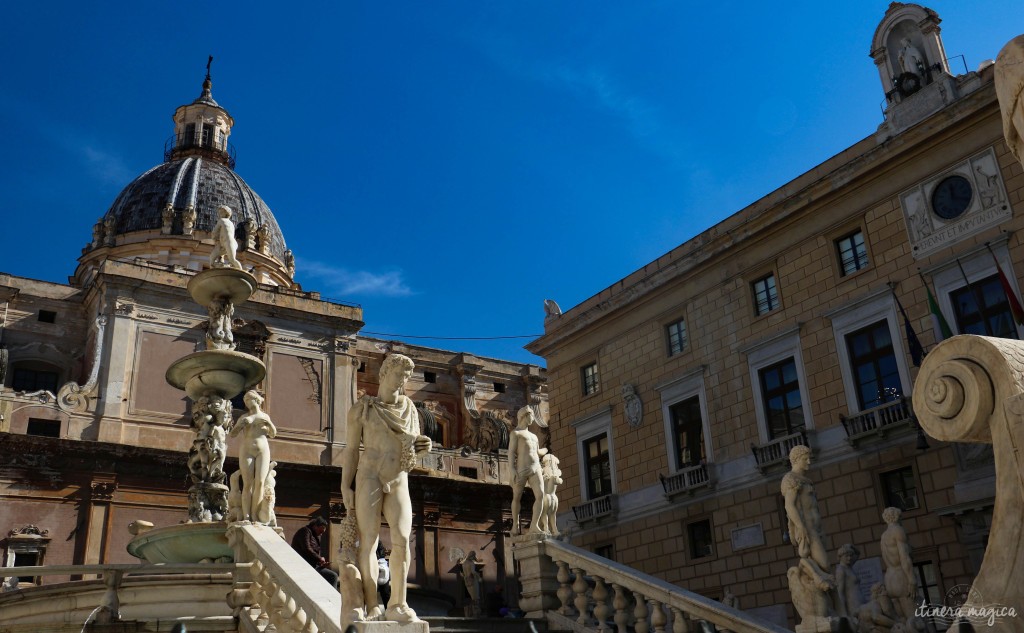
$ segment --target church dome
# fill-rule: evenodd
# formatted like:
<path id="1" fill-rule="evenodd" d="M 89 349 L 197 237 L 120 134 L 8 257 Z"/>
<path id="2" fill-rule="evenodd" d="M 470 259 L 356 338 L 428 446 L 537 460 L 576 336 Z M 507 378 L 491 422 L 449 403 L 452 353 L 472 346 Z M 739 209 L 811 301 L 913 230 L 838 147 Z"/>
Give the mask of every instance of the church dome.
<path id="1" fill-rule="evenodd" d="M 139 259 L 198 271 L 208 266 L 213 243 L 211 236 L 221 206 L 230 207 L 235 226 L 239 260 L 254 273 L 261 283 L 286 286 L 293 286 L 294 258 L 269 207 L 233 169 L 235 162 L 234 151 L 228 140 L 234 120 L 211 96 L 212 82 L 208 73 L 200 97 L 174 111 L 175 135 L 166 143 L 163 162 L 137 177 L 122 190 L 108 210 L 94 225 L 91 243 L 84 248 L 77 277 L 81 279 L 105 259 Z"/>

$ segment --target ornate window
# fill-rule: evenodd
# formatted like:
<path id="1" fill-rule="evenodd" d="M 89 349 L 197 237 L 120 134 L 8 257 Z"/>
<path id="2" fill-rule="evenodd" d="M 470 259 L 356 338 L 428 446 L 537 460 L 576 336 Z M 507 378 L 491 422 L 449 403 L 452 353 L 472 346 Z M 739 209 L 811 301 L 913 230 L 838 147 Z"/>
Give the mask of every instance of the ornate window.
<path id="1" fill-rule="evenodd" d="M 32 392 L 44 390 L 53 393 L 58 392 L 59 378 L 59 372 L 50 370 L 22 367 L 15 367 L 13 370 L 12 382 L 11 386 L 14 391 L 25 392 Z"/>
<path id="2" fill-rule="evenodd" d="M 752 287 L 756 315 L 762 315 L 778 308 L 779 304 L 776 285 L 776 281 L 773 273 L 765 276 L 753 282 Z"/>
<path id="3" fill-rule="evenodd" d="M 950 299 L 953 306 L 958 332 L 964 334 L 974 334 L 1014 339 L 1018 338 L 1016 329 L 1008 300 L 997 274 L 993 275 L 969 284 L 950 293 Z"/>
<path id="4" fill-rule="evenodd" d="M 5 543 L 5 553 L 3 566 L 10 567 L 30 567 L 43 565 L 46 549 L 50 541 L 47 530 L 41 529 L 34 525 L 27 525 L 21 528 L 12 530 L 8 533 Z M 26 576 L 17 576 L 18 583 L 40 584 L 40 577 Z"/>
<path id="5" fill-rule="evenodd" d="M 703 423 L 699 396 L 696 395 L 670 406 L 670 413 L 673 432 L 673 444 L 677 469 L 704 463 L 706 459 L 705 446 L 703 435 Z"/>
<path id="6" fill-rule="evenodd" d="M 797 368 L 794 358 L 790 357 L 782 361 L 759 370 L 762 399 L 769 437 L 773 439 L 794 433 L 805 427 L 804 414 Z"/>
<path id="7" fill-rule="evenodd" d="M 835 242 L 840 266 L 841 275 L 846 276 L 865 268 L 868 264 L 867 252 L 862 231 L 858 230 L 841 238 Z"/>
<path id="8" fill-rule="evenodd" d="M 904 394 L 888 321 L 882 320 L 847 335 L 846 340 L 853 377 L 856 383 L 858 402 L 861 410 L 872 408 L 895 400 Z"/>
<path id="9" fill-rule="evenodd" d="M 610 494 L 612 490 L 610 452 L 607 432 L 583 441 L 586 476 L 586 482 L 588 498 L 592 499 Z"/>

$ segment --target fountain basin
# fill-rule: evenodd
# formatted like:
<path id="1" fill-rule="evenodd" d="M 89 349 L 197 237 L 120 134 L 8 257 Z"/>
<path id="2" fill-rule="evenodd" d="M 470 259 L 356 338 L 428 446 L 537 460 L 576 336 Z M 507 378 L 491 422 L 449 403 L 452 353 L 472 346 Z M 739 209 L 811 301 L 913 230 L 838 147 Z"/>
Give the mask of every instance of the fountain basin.
<path id="1" fill-rule="evenodd" d="M 266 366 L 257 358 L 245 353 L 229 350 L 206 350 L 191 354 L 177 360 L 168 368 L 165 377 L 169 384 L 185 391 L 189 398 L 195 401 L 208 394 L 216 394 L 228 400 L 261 381 L 266 376 Z"/>
<path id="2" fill-rule="evenodd" d="M 215 299 L 228 300 L 236 306 L 249 299 L 258 286 L 257 279 L 251 274 L 245 271 L 231 268 L 212 268 L 200 272 L 190 279 L 187 286 L 188 291 L 195 301 L 204 307 L 208 307 Z"/>
<path id="3" fill-rule="evenodd" d="M 188 523 L 152 529 L 136 536 L 128 543 L 127 550 L 131 555 L 151 563 L 195 563 L 212 561 L 225 562 L 233 561 L 233 550 L 228 544 L 226 536 L 227 522 L 215 522 L 213 523 Z"/>

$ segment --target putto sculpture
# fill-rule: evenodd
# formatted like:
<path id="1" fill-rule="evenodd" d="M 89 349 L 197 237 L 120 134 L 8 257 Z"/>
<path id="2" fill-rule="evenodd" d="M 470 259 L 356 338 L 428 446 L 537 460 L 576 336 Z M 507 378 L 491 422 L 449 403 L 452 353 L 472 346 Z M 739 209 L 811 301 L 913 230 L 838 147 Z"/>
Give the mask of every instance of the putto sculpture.
<path id="1" fill-rule="evenodd" d="M 401 392 L 412 373 L 415 364 L 407 356 L 392 353 L 385 359 L 380 369 L 378 396 L 365 395 L 355 403 L 348 415 L 347 446 L 343 455 L 342 486 L 343 501 L 349 514 L 354 514 L 359 533 L 357 564 L 361 577 L 365 610 L 362 618 L 366 621 L 382 620 L 406 623 L 421 621 L 407 603 L 407 579 L 410 562 L 410 539 L 412 524 L 412 506 L 409 492 L 408 473 L 415 466 L 417 455 L 429 452 L 432 446 L 430 438 L 421 434 L 418 413 L 412 401 Z M 392 551 L 389 562 L 391 571 L 391 599 L 386 608 L 378 602 L 376 579 L 378 567 L 376 553 L 382 516 L 390 527 Z"/>
<path id="2" fill-rule="evenodd" d="M 211 236 L 214 242 L 210 257 L 210 264 L 212 268 L 218 268 L 227 267 L 242 270 L 242 266 L 237 257 L 238 244 L 235 235 L 235 226 L 231 219 L 232 211 L 229 206 L 221 205 L 217 210 L 219 218 L 214 226 Z"/>

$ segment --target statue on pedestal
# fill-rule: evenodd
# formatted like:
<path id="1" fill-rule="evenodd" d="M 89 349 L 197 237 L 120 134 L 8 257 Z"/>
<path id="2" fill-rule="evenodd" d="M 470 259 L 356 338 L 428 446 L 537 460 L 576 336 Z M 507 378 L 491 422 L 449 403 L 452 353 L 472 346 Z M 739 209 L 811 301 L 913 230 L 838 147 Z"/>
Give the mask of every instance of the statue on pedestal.
<path id="1" fill-rule="evenodd" d="M 539 449 L 539 441 L 536 435 L 528 429 L 530 424 L 538 421 L 532 408 L 527 405 L 520 409 L 517 416 L 517 428 L 511 433 L 508 452 L 512 480 L 513 496 L 511 511 L 513 519 L 513 534 L 521 534 L 521 528 L 519 520 L 522 493 L 528 484 L 532 490 L 535 498 L 529 533 L 548 533 L 542 527 L 541 523 L 545 518 L 545 487 L 540 456 L 547 453 L 545 449 Z"/>
<path id="2" fill-rule="evenodd" d="M 416 455 L 431 451 L 431 438 L 421 434 L 417 410 L 412 401 L 401 392 L 411 375 L 415 363 L 402 354 L 390 354 L 380 368 L 378 395 L 361 397 L 348 413 L 347 446 L 343 455 L 342 496 L 347 511 L 354 515 L 359 528 L 358 565 L 362 581 L 366 621 L 383 620 L 403 623 L 420 621 L 407 602 L 407 579 L 410 562 L 409 540 L 412 527 L 412 506 L 409 494 L 408 473 L 416 465 Z M 390 560 L 392 598 L 386 609 L 378 603 L 376 549 L 380 531 L 382 514 L 390 527 L 392 550 Z"/>
<path id="3" fill-rule="evenodd" d="M 545 503 L 540 527 L 542 531 L 557 536 L 559 532 L 557 526 L 557 514 L 559 503 L 557 496 L 557 486 L 563 483 L 559 466 L 559 459 L 548 451 L 541 459 L 544 488 Z"/>
<path id="4" fill-rule="evenodd" d="M 211 236 L 214 243 L 210 256 L 210 262 L 211 268 L 221 268 L 228 267 L 240 270 L 244 269 L 237 258 L 238 245 L 235 236 L 235 226 L 231 219 L 232 211 L 229 206 L 221 205 L 217 210 L 219 218 L 214 227 Z"/>
<path id="5" fill-rule="evenodd" d="M 464 612 L 465 617 L 480 617 L 482 613 L 481 603 L 482 591 L 482 576 L 479 569 L 485 564 L 477 560 L 476 551 L 470 551 L 468 555 L 464 553 L 462 549 L 455 547 L 450 550 L 449 557 L 452 562 L 456 562 L 460 568 L 463 581 L 471 602 L 465 607 Z"/>
<path id="6" fill-rule="evenodd" d="M 835 614 L 834 605 L 835 578 L 828 572 L 828 559 L 821 527 L 821 518 L 813 485 L 806 475 L 810 465 L 810 450 L 807 446 L 797 445 L 790 452 L 791 471 L 784 476 L 781 483 L 781 490 L 785 503 L 790 539 L 796 548 L 800 559 L 797 565 L 789 569 L 787 575 L 794 605 L 801 617 L 801 623 L 796 630 L 816 630 L 830 626 Z"/>
<path id="7" fill-rule="evenodd" d="M 839 562 L 836 566 L 835 573 L 837 592 L 837 599 L 836 610 L 838 615 L 852 618 L 856 618 L 861 605 L 860 580 L 853 568 L 860 555 L 858 548 L 851 544 L 844 544 L 838 551 L 837 555 Z"/>
<path id="8" fill-rule="evenodd" d="M 274 489 L 273 463 L 270 457 L 269 439 L 275 437 L 277 430 L 269 415 L 262 411 L 261 407 L 264 401 L 261 395 L 254 390 L 248 390 L 243 399 L 247 408 L 247 414 L 239 418 L 231 428 L 230 433 L 232 437 L 242 434 L 242 441 L 239 451 L 239 469 L 241 481 L 240 514 L 237 520 L 244 520 L 271 525 L 275 523 L 272 501 L 268 495 Z"/>

